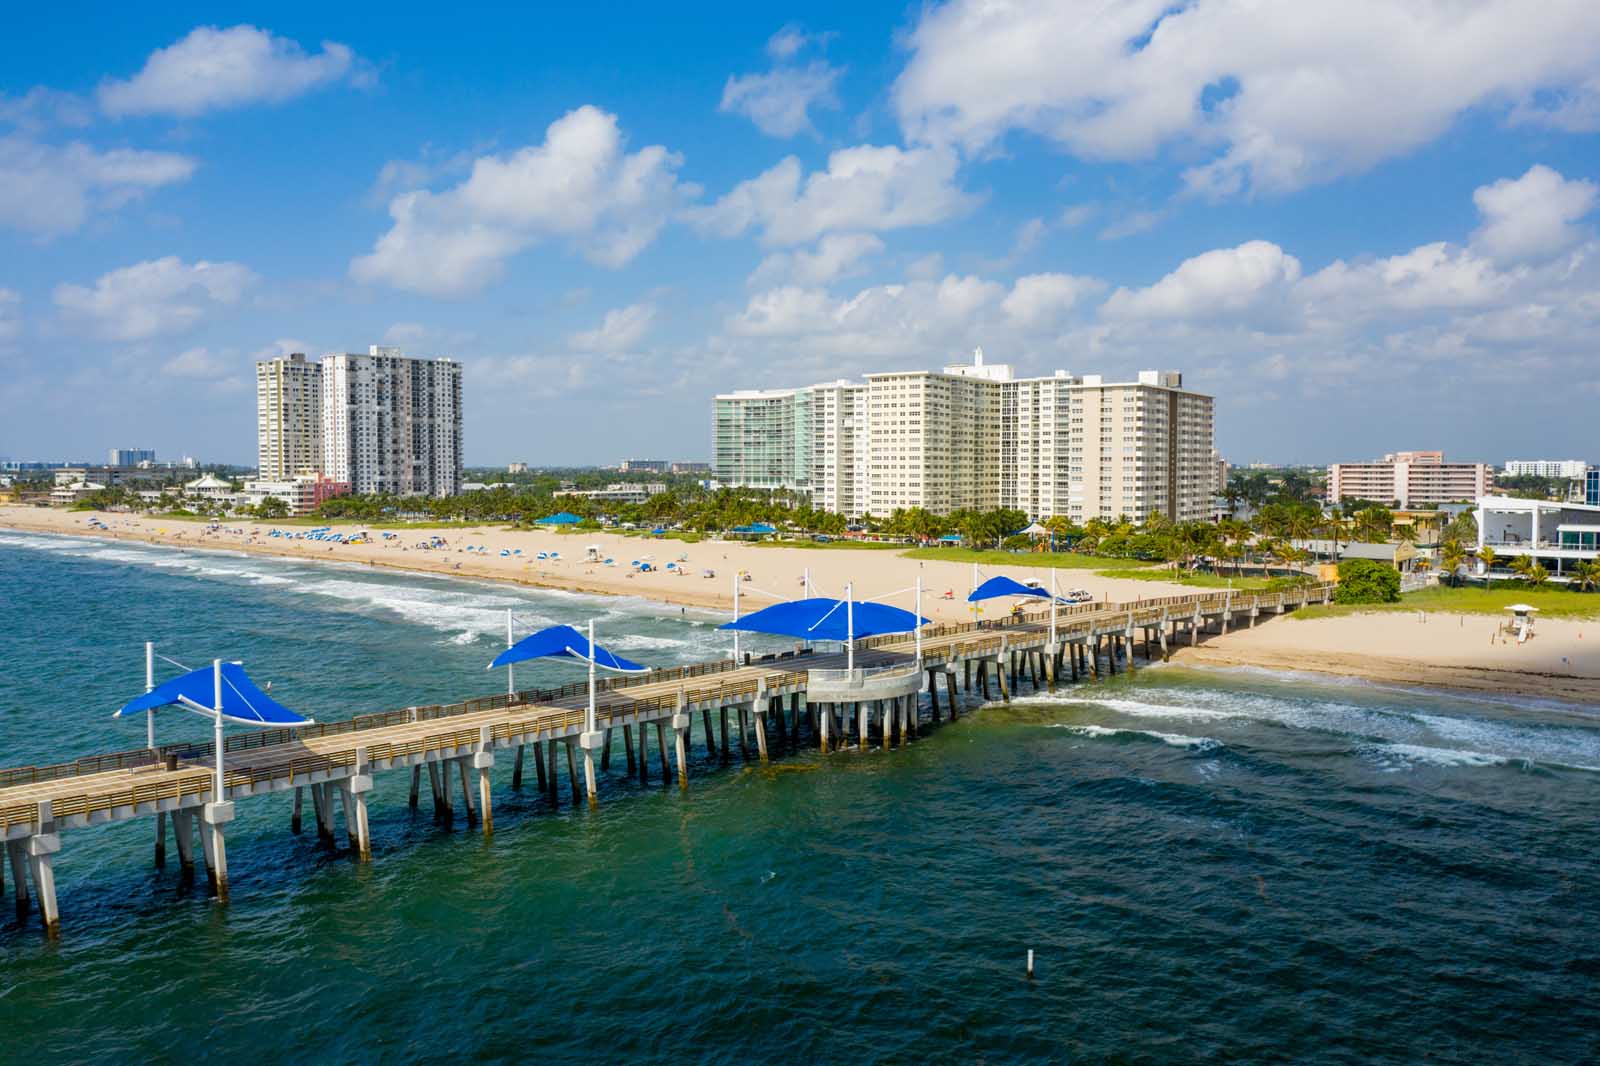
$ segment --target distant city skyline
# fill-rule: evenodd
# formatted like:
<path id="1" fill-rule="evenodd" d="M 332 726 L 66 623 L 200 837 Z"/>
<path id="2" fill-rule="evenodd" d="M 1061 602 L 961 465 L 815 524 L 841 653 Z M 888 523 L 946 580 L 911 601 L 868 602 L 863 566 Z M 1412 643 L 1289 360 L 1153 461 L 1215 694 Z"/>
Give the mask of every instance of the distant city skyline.
<path id="1" fill-rule="evenodd" d="M 360 351 L 373 341 L 463 363 L 467 465 L 608 463 L 632 455 L 710 456 L 710 397 L 775 381 L 809 382 L 944 365 L 980 346 L 1027 377 L 1059 368 L 1123 379 L 1144 367 L 1183 366 L 1187 386 L 1216 397 L 1217 449 L 1232 461 L 1326 462 L 1424 446 L 1491 463 L 1518 454 L 1589 455 L 1600 376 L 1593 345 L 1600 323 L 1600 94 L 1600 6 L 1576 0 L 1471 0 L 1463 5 L 1314 0 L 1246 9 L 1232 0 L 984 3 L 952 0 L 924 5 L 727 6 L 688 21 L 669 9 L 499 11 L 492 26 L 285 3 L 259 26 L 199 5 L 35 10 L 9 24 L 0 109 L 0 453 L 95 456 L 128 444 L 249 464 L 255 452 L 253 363 L 282 354 Z"/>

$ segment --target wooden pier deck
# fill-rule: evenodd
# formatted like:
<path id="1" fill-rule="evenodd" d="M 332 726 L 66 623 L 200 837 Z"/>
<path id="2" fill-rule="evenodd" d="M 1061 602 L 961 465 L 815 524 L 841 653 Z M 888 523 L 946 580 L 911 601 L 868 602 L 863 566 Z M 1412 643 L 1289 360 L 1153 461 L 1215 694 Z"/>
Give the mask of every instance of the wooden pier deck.
<path id="1" fill-rule="evenodd" d="M 213 745 L 179 744 L 84 757 L 67 763 L 0 770 L 0 827 L 19 910 L 30 906 L 29 881 L 45 928 L 52 935 L 60 925 L 52 869 L 63 830 L 153 816 L 156 863 L 164 866 L 169 815 L 181 866 L 191 873 L 197 829 L 211 888 L 225 898 L 228 890 L 224 832 L 238 800 L 294 789 L 293 831 L 300 832 L 303 795 L 310 793 L 319 838 L 333 842 L 339 805 L 351 849 L 360 859 L 371 856 L 366 797 L 376 773 L 410 768 L 410 804 L 418 806 L 424 776 L 437 820 L 453 821 L 458 796 L 467 823 L 493 832 L 491 772 L 499 752 L 513 757 L 511 788 L 520 788 L 529 747 L 540 788 L 557 800 L 559 761 L 565 761 L 573 802 L 596 802 L 596 773 L 608 771 L 617 732 L 622 736 L 627 772 L 650 778 L 650 730 L 660 779 L 686 788 L 694 719 L 709 753 L 727 759 L 735 742 L 743 757 L 769 758 L 769 728 L 790 748 L 805 741 L 823 748 L 906 743 L 928 722 L 960 713 L 956 683 L 989 699 L 991 680 L 1006 700 L 1023 679 L 1036 688 L 1134 667 L 1136 642 L 1142 642 L 1147 661 L 1180 639 L 1195 643 L 1204 632 L 1329 599 L 1331 585 L 1271 593 L 1220 592 L 1059 609 L 1052 643 L 1048 611 L 1000 621 L 924 627 L 918 661 L 914 636 L 899 635 L 858 640 L 853 672 L 842 654 L 821 654 L 801 649 L 739 663 L 723 660 L 598 681 L 595 730 L 586 728 L 587 683 L 379 713 L 301 728 L 237 734 L 224 742 L 224 795 L 216 795 Z"/>

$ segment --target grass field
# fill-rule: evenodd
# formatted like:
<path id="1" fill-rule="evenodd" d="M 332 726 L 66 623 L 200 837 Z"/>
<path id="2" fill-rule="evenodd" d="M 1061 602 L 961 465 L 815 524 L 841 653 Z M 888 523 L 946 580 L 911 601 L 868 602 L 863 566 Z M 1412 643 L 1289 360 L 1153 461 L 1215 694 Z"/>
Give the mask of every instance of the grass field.
<path id="1" fill-rule="evenodd" d="M 908 546 L 903 544 L 838 540 L 831 540 L 827 542 L 820 542 L 808 540 L 798 541 L 782 541 L 763 540 L 754 542 L 757 547 L 776 548 L 803 548 L 809 550 L 873 550 L 906 551 Z"/>
<path id="2" fill-rule="evenodd" d="M 1480 586 L 1452 587 L 1436 586 L 1403 595 L 1400 602 L 1392 604 L 1308 606 L 1294 611 L 1293 618 L 1329 617 L 1369 612 L 1418 611 L 1464 613 L 1509 617 L 1506 607 L 1520 602 L 1538 608 L 1541 617 L 1581 619 L 1600 619 L 1600 593 L 1583 593 L 1564 588 L 1536 588 L 1518 583 L 1504 582 L 1487 589 Z"/>
<path id="3" fill-rule="evenodd" d="M 1166 573 L 1163 564 L 1141 560 L 1112 558 L 1072 553 L 1018 553 L 996 550 L 979 550 L 951 547 L 930 547 L 906 550 L 905 554 L 910 558 L 975 563 L 981 566 L 1002 566 L 1092 570 L 1111 576 L 1122 576 L 1127 571 L 1153 571 L 1152 576 Z"/>

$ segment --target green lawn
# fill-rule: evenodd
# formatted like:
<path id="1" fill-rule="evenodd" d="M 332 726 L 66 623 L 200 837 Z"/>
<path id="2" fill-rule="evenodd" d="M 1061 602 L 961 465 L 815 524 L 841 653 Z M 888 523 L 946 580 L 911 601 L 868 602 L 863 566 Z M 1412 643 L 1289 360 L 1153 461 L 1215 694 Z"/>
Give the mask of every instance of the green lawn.
<path id="1" fill-rule="evenodd" d="M 755 546 L 773 548 L 799 548 L 823 550 L 877 550 L 906 551 L 909 547 L 903 544 L 846 540 L 835 539 L 825 542 L 806 540 L 762 540 L 754 542 Z"/>
<path id="2" fill-rule="evenodd" d="M 1259 576 L 1227 576 L 1207 572 L 1185 573 L 1163 569 L 1096 570 L 1097 576 L 1155 581 L 1165 581 L 1190 587 L 1246 590 L 1254 591 L 1267 589 L 1272 579 Z"/>
<path id="3" fill-rule="evenodd" d="M 1296 610 L 1293 616 L 1299 618 L 1328 617 L 1376 611 L 1419 611 L 1465 613 L 1510 617 L 1505 607 L 1523 602 L 1539 609 L 1539 616 L 1580 619 L 1600 619 L 1600 593 L 1583 593 L 1564 588 L 1536 588 L 1519 583 L 1497 582 L 1488 590 L 1480 586 L 1450 587 L 1436 586 L 1403 595 L 1399 603 L 1375 605 L 1312 605 Z"/>
<path id="4" fill-rule="evenodd" d="M 955 547 L 914 548 L 905 552 L 908 557 L 921 559 L 975 563 L 980 565 L 1094 570 L 1109 576 L 1121 576 L 1126 571 L 1154 571 L 1160 574 L 1166 574 L 1162 563 L 1139 560 L 1103 557 L 1074 553 L 1016 553 L 998 550 L 977 550 Z"/>

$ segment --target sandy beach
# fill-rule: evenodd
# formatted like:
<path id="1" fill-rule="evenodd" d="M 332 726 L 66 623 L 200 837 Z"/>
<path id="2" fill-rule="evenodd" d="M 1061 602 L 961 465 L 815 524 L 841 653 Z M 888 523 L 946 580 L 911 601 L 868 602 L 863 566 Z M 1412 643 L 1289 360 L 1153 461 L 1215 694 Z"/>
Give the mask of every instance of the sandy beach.
<path id="1" fill-rule="evenodd" d="M 0 528 L 138 541 L 171 547 L 218 549 L 341 562 L 510 582 L 526 586 L 643 597 L 677 605 L 731 609 L 735 575 L 747 571 L 750 579 L 741 583 L 741 609 L 745 614 L 777 601 L 802 596 L 807 569 L 815 594 L 842 598 L 847 582 L 853 582 L 855 599 L 881 599 L 910 610 L 919 571 L 923 587 L 923 615 L 939 622 L 971 619 L 965 600 L 973 578 L 970 564 L 907 558 L 897 551 L 755 546 L 745 542 L 657 540 L 593 531 L 568 534 L 465 525 L 395 529 L 390 540 L 374 529 L 372 543 L 353 545 L 269 537 L 271 528 L 303 533 L 308 527 L 229 518 L 213 533 L 204 520 L 179 520 L 124 514 L 0 506 Z M 1082 589 L 1098 600 L 1126 601 L 1195 591 L 1170 582 L 1102 577 L 1087 569 L 1059 571 L 1059 590 Z M 1032 567 L 984 567 L 982 578 L 1004 573 L 1019 580 L 1048 580 L 1048 573 Z M 600 547 L 600 557 L 615 560 L 611 566 L 583 561 L 589 545 Z M 426 550 L 419 546 L 436 533 L 449 543 L 445 549 Z M 334 523 L 331 531 L 349 535 L 365 529 L 358 523 Z M 630 564 L 633 560 L 650 561 L 653 571 L 639 574 Z M 558 552 L 561 558 L 538 560 L 538 553 Z M 998 602 L 986 608 L 991 614 L 1008 608 Z M 90 528 L 91 519 L 105 523 L 107 530 Z"/>
<path id="2" fill-rule="evenodd" d="M 686 606 L 731 610 L 735 574 L 749 572 L 741 586 L 741 609 L 746 612 L 801 594 L 808 569 L 816 595 L 841 596 L 850 581 L 857 599 L 881 599 L 909 608 L 918 574 L 923 582 L 923 613 L 937 622 L 971 619 L 965 600 L 973 576 L 969 564 L 907 558 L 897 551 L 759 547 L 743 542 L 654 540 L 597 532 L 567 534 L 462 525 L 396 530 L 394 537 L 356 545 L 268 537 L 270 528 L 302 531 L 307 527 L 232 519 L 210 532 L 207 522 L 0 505 L 0 528 L 137 541 L 170 547 L 240 551 L 509 582 L 527 586 L 640 597 Z M 1482 615 L 1389 612 L 1303 620 L 1292 615 L 1206 639 L 1201 647 L 1179 649 L 1174 661 L 1211 666 L 1245 666 L 1354 676 L 1376 681 L 1600 704 L 1600 623 L 1541 619 L 1534 639 L 1521 646 L 1494 638 L 1500 619 Z M 1086 569 L 1059 572 L 1060 589 L 1081 588 L 1100 600 L 1127 601 L 1196 591 L 1168 582 L 1106 578 Z M 984 568 L 982 577 L 1004 573 L 1023 581 L 1047 576 L 1035 567 Z M 590 544 L 616 565 L 584 562 Z M 435 533 L 449 541 L 444 549 L 420 548 Z M 364 527 L 340 522 L 332 531 L 351 535 Z M 629 563 L 648 559 L 656 569 L 640 574 Z M 1003 601 L 988 606 L 989 615 L 1007 609 Z M 539 553 L 559 552 L 560 559 L 538 560 Z M 109 530 L 90 529 L 91 518 L 105 523 Z"/>

